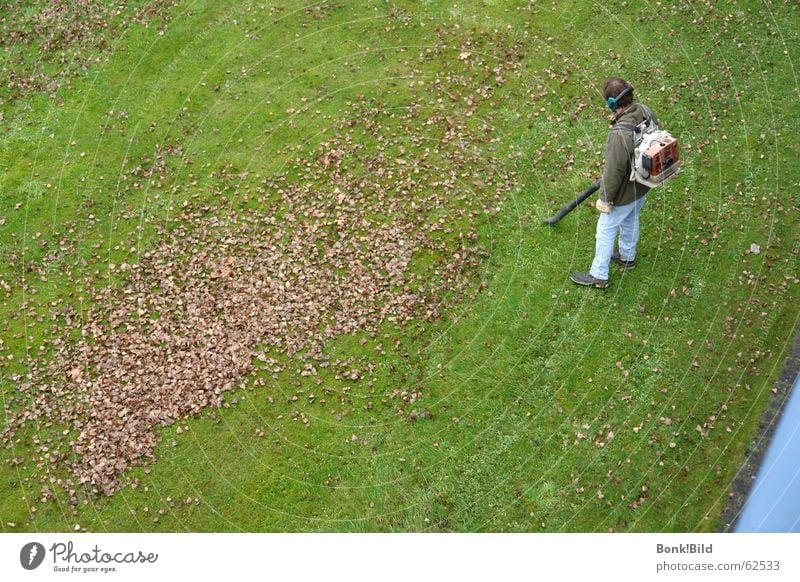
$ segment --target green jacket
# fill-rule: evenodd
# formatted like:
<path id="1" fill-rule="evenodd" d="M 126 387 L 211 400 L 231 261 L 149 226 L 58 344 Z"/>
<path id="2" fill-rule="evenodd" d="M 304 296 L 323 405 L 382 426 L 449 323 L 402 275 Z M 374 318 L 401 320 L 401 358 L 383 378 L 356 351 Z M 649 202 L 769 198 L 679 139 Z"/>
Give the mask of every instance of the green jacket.
<path id="1" fill-rule="evenodd" d="M 600 198 L 604 201 L 615 206 L 623 206 L 631 203 L 645 196 L 649 190 L 647 186 L 635 181 L 630 181 L 634 149 L 633 140 L 633 133 L 629 127 L 639 125 L 644 119 L 644 112 L 641 104 L 634 102 L 615 117 L 607 138 L 606 145 L 604 169 L 601 183 Z M 619 127 L 620 124 L 628 127 Z M 655 120 L 655 114 L 651 115 Z"/>

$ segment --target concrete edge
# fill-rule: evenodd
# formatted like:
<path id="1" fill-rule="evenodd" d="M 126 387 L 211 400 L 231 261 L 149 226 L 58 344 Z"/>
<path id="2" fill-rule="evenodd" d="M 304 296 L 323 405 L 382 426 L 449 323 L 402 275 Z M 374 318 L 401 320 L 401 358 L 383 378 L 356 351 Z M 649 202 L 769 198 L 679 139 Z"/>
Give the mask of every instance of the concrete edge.
<path id="1" fill-rule="evenodd" d="M 789 399 L 791 392 L 800 370 L 800 329 L 795 334 L 793 344 L 790 348 L 774 387 L 775 391 L 770 397 L 756 433 L 751 440 L 745 461 L 732 481 L 726 507 L 721 516 L 717 532 L 733 532 L 737 522 L 759 470 L 785 406 Z"/>

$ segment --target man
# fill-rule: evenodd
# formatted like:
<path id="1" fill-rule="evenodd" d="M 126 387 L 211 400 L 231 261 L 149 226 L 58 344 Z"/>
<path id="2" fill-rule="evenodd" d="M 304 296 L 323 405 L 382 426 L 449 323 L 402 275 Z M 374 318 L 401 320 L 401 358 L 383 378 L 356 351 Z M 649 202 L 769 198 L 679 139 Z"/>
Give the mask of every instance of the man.
<path id="1" fill-rule="evenodd" d="M 639 214 L 645 203 L 649 187 L 630 179 L 634 148 L 634 128 L 643 121 L 647 115 L 657 124 L 654 114 L 644 106 L 633 101 L 633 89 L 627 82 L 619 78 L 611 77 L 604 83 L 603 94 L 608 106 L 614 113 L 613 123 L 606 142 L 605 162 L 599 197 L 595 205 L 600 214 L 597 225 L 595 257 L 589 272 L 575 272 L 571 274 L 571 280 L 577 284 L 602 288 L 608 287 L 610 261 L 617 262 L 624 270 L 635 267 L 636 249 L 639 237 Z M 619 233 L 619 251 L 614 251 L 615 241 Z"/>

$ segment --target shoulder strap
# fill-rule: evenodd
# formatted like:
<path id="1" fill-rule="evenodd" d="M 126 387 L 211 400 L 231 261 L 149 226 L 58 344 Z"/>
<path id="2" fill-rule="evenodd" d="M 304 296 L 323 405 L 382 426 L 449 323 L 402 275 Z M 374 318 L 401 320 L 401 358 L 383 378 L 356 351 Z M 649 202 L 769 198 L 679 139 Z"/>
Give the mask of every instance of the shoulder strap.
<path id="1" fill-rule="evenodd" d="M 619 122 L 613 125 L 611 129 L 616 129 L 634 132 L 634 139 L 638 138 L 644 129 L 643 124 L 650 128 L 651 124 L 653 125 L 652 129 L 648 129 L 648 132 L 653 131 L 658 129 L 657 123 L 655 123 L 654 117 L 652 111 L 647 106 L 640 104 L 642 108 L 644 116 L 644 121 L 639 125 L 628 122 Z"/>
<path id="2" fill-rule="evenodd" d="M 644 114 L 644 119 L 647 121 L 652 121 L 653 117 L 653 114 L 651 110 L 646 105 L 642 104 L 640 104 Z"/>
<path id="3" fill-rule="evenodd" d="M 631 144 L 634 149 L 634 151 L 628 150 L 630 157 L 630 170 L 629 181 L 635 181 L 635 148 L 642 139 L 642 129 L 641 124 L 637 125 L 630 122 L 617 122 L 611 127 L 611 131 L 615 130 L 620 131 L 629 132 L 631 137 Z M 644 119 L 647 120 L 648 116 Z M 628 147 L 626 144 L 626 150 Z"/>

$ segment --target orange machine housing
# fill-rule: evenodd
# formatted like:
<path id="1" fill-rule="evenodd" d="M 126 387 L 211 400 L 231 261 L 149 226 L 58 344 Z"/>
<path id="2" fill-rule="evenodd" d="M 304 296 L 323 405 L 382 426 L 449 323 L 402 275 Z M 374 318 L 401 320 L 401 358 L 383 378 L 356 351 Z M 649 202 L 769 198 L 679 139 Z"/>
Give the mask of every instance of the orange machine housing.
<path id="1" fill-rule="evenodd" d="M 658 177 L 663 171 L 668 169 L 679 161 L 679 153 L 677 140 L 671 137 L 658 140 L 650 144 L 648 148 L 642 156 L 642 166 L 649 172 L 651 177 Z"/>

